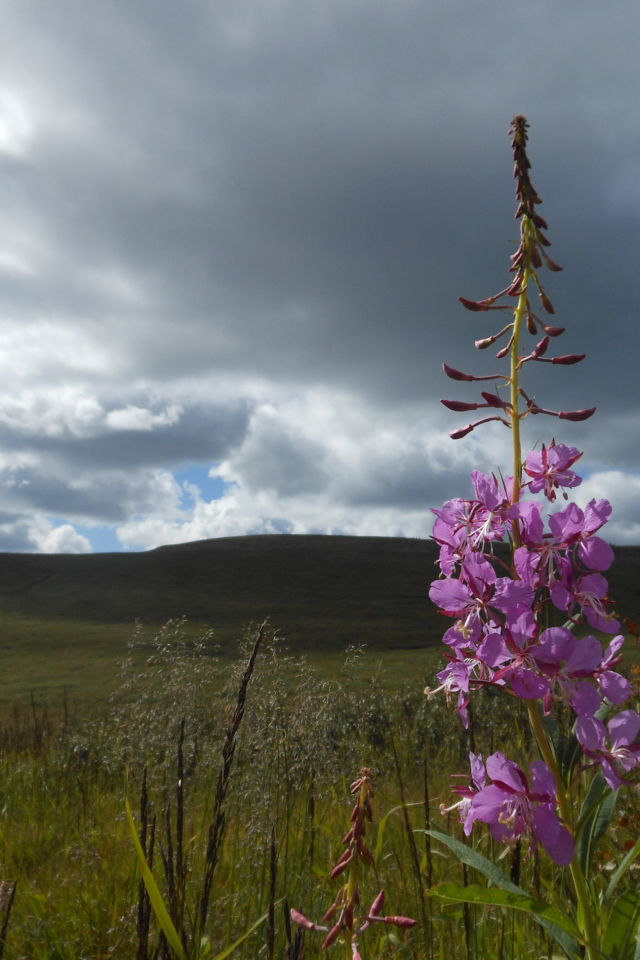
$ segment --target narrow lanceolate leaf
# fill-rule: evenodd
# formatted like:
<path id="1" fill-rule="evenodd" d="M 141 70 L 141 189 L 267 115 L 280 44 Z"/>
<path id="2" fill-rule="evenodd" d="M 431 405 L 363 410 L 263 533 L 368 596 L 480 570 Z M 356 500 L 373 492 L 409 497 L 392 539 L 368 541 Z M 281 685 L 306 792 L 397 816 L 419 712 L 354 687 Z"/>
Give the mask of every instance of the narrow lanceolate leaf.
<path id="1" fill-rule="evenodd" d="M 429 835 L 447 845 L 462 862 L 478 870 L 500 889 L 527 896 L 524 890 L 512 883 L 498 866 L 478 852 L 445 833 L 437 830 L 428 830 Z M 577 941 L 560 927 L 546 917 L 536 916 L 537 921 L 558 944 L 570 960 L 580 960 L 580 950 Z"/>
<path id="2" fill-rule="evenodd" d="M 638 950 L 637 937 L 640 920 L 640 891 L 630 890 L 622 894 L 616 901 L 611 912 L 604 936 L 602 946 L 603 951 L 614 960 L 635 960 Z"/>
<path id="3" fill-rule="evenodd" d="M 379 866 L 382 859 L 383 851 L 384 837 L 389 817 L 396 812 L 402 809 L 401 804 L 391 809 L 380 821 L 378 828 L 376 846 L 374 856 L 374 863 L 376 870 Z"/>
<path id="4" fill-rule="evenodd" d="M 166 937 L 167 941 L 180 960 L 188 960 L 185 950 L 164 903 L 162 896 L 151 871 L 148 866 L 143 850 L 138 837 L 129 801 L 125 799 L 126 809 L 130 830 L 140 865 L 143 879 L 157 920 Z"/>
<path id="5" fill-rule="evenodd" d="M 640 837 L 634 846 L 625 856 L 615 871 L 612 876 L 604 897 L 605 903 L 609 900 L 613 894 L 620 880 L 624 875 L 640 853 Z"/>
<path id="6" fill-rule="evenodd" d="M 578 842 L 577 847 L 580 865 L 584 876 L 588 876 L 595 847 L 598 841 L 606 833 L 613 819 L 618 796 L 617 791 L 611 791 L 602 773 L 598 771 L 593 780 L 581 809 L 577 835 Z"/>
<path id="7" fill-rule="evenodd" d="M 484 888 L 476 885 L 464 886 L 454 883 L 444 883 L 432 889 L 431 895 L 442 902 L 457 902 L 481 905 L 492 905 L 522 911 L 549 920 L 575 940 L 586 943 L 574 921 L 566 914 L 545 901 L 535 899 L 526 895 L 506 890 Z"/>

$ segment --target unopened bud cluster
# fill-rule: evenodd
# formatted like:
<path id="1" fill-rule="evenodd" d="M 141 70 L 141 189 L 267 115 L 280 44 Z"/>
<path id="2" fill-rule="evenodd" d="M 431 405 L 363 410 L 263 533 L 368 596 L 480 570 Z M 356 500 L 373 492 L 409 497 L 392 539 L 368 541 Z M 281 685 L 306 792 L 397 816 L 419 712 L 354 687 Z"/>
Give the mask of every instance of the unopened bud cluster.
<path id="1" fill-rule="evenodd" d="M 367 912 L 359 912 L 361 901 L 359 883 L 361 867 L 368 868 L 374 862 L 371 853 L 364 841 L 367 825 L 373 818 L 371 801 L 374 796 L 374 785 L 371 772 L 367 767 L 361 769 L 359 776 L 351 785 L 350 789 L 356 800 L 352 811 L 350 827 L 341 844 L 346 847 L 331 873 L 331 880 L 347 874 L 347 880 L 341 887 L 333 903 L 322 919 L 322 925 L 308 919 L 299 911 L 292 909 L 290 913 L 291 919 L 300 926 L 310 931 L 319 931 L 327 934 L 322 947 L 325 951 L 342 935 L 351 949 L 354 960 L 361 960 L 358 948 L 358 938 L 372 923 L 379 922 L 406 929 L 415 926 L 415 920 L 402 916 L 382 916 L 385 899 L 384 889 L 379 892 Z M 333 921 L 331 926 L 325 925 Z"/>
<path id="2" fill-rule="evenodd" d="M 548 314 L 554 314 L 555 310 L 540 280 L 538 271 L 544 264 L 554 272 L 563 270 L 549 256 L 546 250 L 551 244 L 543 230 L 548 229 L 547 222 L 534 209 L 542 202 L 529 177 L 530 163 L 526 151 L 528 123 L 523 116 L 515 116 L 510 130 L 515 167 L 517 209 L 515 217 L 520 220 L 520 241 L 517 251 L 511 258 L 515 278 L 506 288 L 494 296 L 476 301 L 461 297 L 460 302 L 469 310 L 475 312 L 501 311 L 510 313 L 515 308 L 507 303 L 498 303 L 504 297 L 518 298 L 514 319 L 496 333 L 475 341 L 476 348 L 485 350 L 509 333 L 509 341 L 496 354 L 498 359 L 513 355 L 512 376 L 499 374 L 480 377 L 465 373 L 443 364 L 444 371 L 449 378 L 459 381 L 502 381 L 502 386 L 513 384 L 514 378 L 526 363 L 533 361 L 563 366 L 575 365 L 585 358 L 586 354 L 570 354 L 552 357 L 546 356 L 551 340 L 562 335 L 565 328 L 547 324 L 533 309 L 529 297 L 531 283 L 537 288 L 542 309 Z M 556 411 L 540 406 L 517 385 L 516 395 L 524 401 L 525 409 L 520 413 L 511 396 L 509 401 L 490 391 L 481 392 L 483 402 L 469 402 L 454 400 L 441 400 L 448 409 L 458 412 L 492 409 L 502 411 L 450 432 L 452 439 L 461 439 L 481 424 L 497 420 L 512 428 L 514 419 L 520 420 L 529 415 L 545 414 L 572 421 L 587 420 L 595 411 L 595 407 L 576 411 Z M 525 325 L 532 336 L 544 335 L 528 354 L 519 357 L 517 352 L 521 324 Z"/>

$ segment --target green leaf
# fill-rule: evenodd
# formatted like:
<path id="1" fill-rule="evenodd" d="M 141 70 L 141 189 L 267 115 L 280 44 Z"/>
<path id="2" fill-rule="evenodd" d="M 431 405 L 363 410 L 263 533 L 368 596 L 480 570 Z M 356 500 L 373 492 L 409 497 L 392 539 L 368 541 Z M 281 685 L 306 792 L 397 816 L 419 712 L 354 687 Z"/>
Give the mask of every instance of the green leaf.
<path id="1" fill-rule="evenodd" d="M 546 715 L 541 711 L 541 720 L 547 735 L 552 745 L 557 760 L 559 760 L 563 749 L 564 743 L 558 726 L 555 720 L 550 715 Z"/>
<path id="2" fill-rule="evenodd" d="M 374 855 L 374 864 L 377 870 L 379 866 L 382 858 L 384 836 L 389 817 L 394 813 L 402 809 L 402 805 L 398 805 L 390 810 L 380 821 L 378 827 L 376 847 Z"/>
<path id="3" fill-rule="evenodd" d="M 584 877 L 588 876 L 595 847 L 598 841 L 608 830 L 614 815 L 618 795 L 617 791 L 611 791 L 601 771 L 597 771 L 581 809 L 577 832 L 578 844 L 577 850 L 580 864 Z"/>
<path id="4" fill-rule="evenodd" d="M 454 852 L 460 861 L 478 870 L 482 873 L 498 887 L 517 893 L 525 893 L 521 889 L 511 882 L 499 867 L 477 851 L 443 832 L 431 829 L 425 832 L 446 845 Z"/>
<path id="5" fill-rule="evenodd" d="M 615 890 L 620 880 L 629 868 L 640 852 L 640 837 L 634 846 L 625 856 L 613 874 L 604 896 L 604 901 L 607 902 L 610 898 Z"/>
<path id="6" fill-rule="evenodd" d="M 549 920 L 574 939 L 584 943 L 584 939 L 574 921 L 566 914 L 545 901 L 535 899 L 523 893 L 515 893 L 509 890 L 491 889 L 484 888 L 477 885 L 464 886 L 456 883 L 445 883 L 431 889 L 431 895 L 440 901 L 464 902 L 479 905 L 491 905 L 523 911 Z"/>
<path id="7" fill-rule="evenodd" d="M 602 945 L 603 951 L 611 956 L 612 960 L 634 960 L 637 950 L 636 938 L 640 919 L 640 892 L 636 890 L 629 890 L 622 894 L 616 901 L 611 912 L 605 932 Z"/>
<path id="8" fill-rule="evenodd" d="M 493 883 L 501 889 L 526 896 L 526 892 L 511 882 L 498 866 L 478 852 L 443 832 L 431 830 L 428 833 L 434 838 L 444 843 L 457 855 L 458 859 L 482 873 Z M 578 943 L 562 929 L 546 917 L 535 917 L 559 945 L 570 960 L 579 960 L 580 954 Z"/>
<path id="9" fill-rule="evenodd" d="M 572 732 L 564 743 L 562 753 L 559 759 L 560 772 L 566 783 L 570 782 L 575 767 L 582 757 L 582 747 L 575 733 L 576 732 Z"/>
<path id="10" fill-rule="evenodd" d="M 257 927 L 267 919 L 269 911 L 267 911 L 238 939 L 216 956 L 215 960 L 224 960 L 252 933 L 257 929 Z M 279 900 L 276 905 L 283 901 Z"/>
<path id="11" fill-rule="evenodd" d="M 159 924 L 164 933 L 168 943 L 181 960 L 188 960 L 187 955 L 165 905 L 152 873 L 148 866 L 142 847 L 139 840 L 128 798 L 125 798 L 126 809 L 130 830 L 134 845 L 141 868 L 143 879 L 155 914 Z"/>

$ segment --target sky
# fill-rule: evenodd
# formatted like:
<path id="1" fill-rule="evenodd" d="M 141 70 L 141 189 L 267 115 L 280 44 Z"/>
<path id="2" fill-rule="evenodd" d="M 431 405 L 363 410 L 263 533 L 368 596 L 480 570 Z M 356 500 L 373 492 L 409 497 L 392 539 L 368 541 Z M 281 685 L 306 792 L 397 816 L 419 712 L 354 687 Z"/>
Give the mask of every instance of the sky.
<path id="1" fill-rule="evenodd" d="M 562 410 L 598 406 L 596 417 L 577 425 L 539 416 L 525 421 L 525 443 L 561 441 L 584 449 L 578 503 L 606 495 L 615 507 L 607 535 L 613 543 L 640 544 L 640 7 L 636 0 L 528 0 L 99 0 L 4 0 L 0 10 L 0 551 L 73 553 L 149 549 L 163 544 L 257 533 L 311 533 L 429 537 L 435 508 L 448 498 L 471 495 L 470 469 L 509 469 L 509 432 L 496 423 L 453 442 L 447 432 L 469 421 L 439 404 L 440 398 L 476 399 L 477 390 L 445 379 L 442 362 L 484 375 L 502 369 L 490 350 L 478 354 L 473 341 L 498 329 L 492 315 L 465 312 L 457 297 L 484 298 L 506 286 L 517 231 L 508 127 L 516 112 L 529 118 L 532 173 L 561 273 L 546 276 L 558 323 L 566 327 L 560 351 L 588 353 L 576 368 L 529 363 L 524 386 L 544 406 Z"/>

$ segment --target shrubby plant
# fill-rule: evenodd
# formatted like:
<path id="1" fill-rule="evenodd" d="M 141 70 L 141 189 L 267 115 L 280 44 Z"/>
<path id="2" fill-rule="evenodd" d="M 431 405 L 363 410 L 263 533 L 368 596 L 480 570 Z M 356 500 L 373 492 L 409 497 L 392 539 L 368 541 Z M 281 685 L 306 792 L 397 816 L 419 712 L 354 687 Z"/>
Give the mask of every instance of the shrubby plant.
<path id="1" fill-rule="evenodd" d="M 477 377 L 444 364 L 445 375 L 457 382 L 491 382 L 494 388 L 481 391 L 481 402 L 442 400 L 453 411 L 489 410 L 489 415 L 451 432 L 452 439 L 461 439 L 486 422 L 498 421 L 511 430 L 513 445 L 512 475 L 472 473 L 475 497 L 451 500 L 435 511 L 434 536 L 440 545 L 441 577 L 431 585 L 430 597 L 454 623 L 444 635 L 449 665 L 438 675 L 441 686 L 426 693 L 457 695 L 457 710 L 466 726 L 471 699 L 488 687 L 524 703 L 540 756 L 526 769 L 499 750 L 484 758 L 471 752 L 471 774 L 464 786 L 454 786 L 457 813 L 468 837 L 486 823 L 494 841 L 520 856 L 521 845 L 530 857 L 541 847 L 556 864 L 569 869 L 575 901 L 566 909 L 530 896 L 509 880 L 494 863 L 438 832 L 432 833 L 492 881 L 492 889 L 445 884 L 434 892 L 443 900 L 500 905 L 534 914 L 570 958 L 578 958 L 583 945 L 590 960 L 603 956 L 626 960 L 640 957 L 637 935 L 640 918 L 640 890 L 628 884 L 628 872 L 640 850 L 640 840 L 624 857 L 606 885 L 592 867 L 596 844 L 611 826 L 620 792 L 634 787 L 640 762 L 640 715 L 630 706 L 631 684 L 619 670 L 625 638 L 611 609 L 604 572 L 613 564 L 613 548 L 598 535 L 613 512 L 607 499 L 593 500 L 583 509 L 571 502 L 545 516 L 539 493 L 552 505 L 582 482 L 574 468 L 582 455 L 578 449 L 555 440 L 522 456 L 521 423 L 531 416 L 548 415 L 563 421 L 584 421 L 593 415 L 595 408 L 559 412 L 542 406 L 521 385 L 521 373 L 530 363 L 551 363 L 562 370 L 583 360 L 584 354 L 547 355 L 564 330 L 542 318 L 556 312 L 540 280 L 540 269 L 562 270 L 548 255 L 547 223 L 537 210 L 541 200 L 531 182 L 527 152 L 528 122 L 516 115 L 511 128 L 521 242 L 512 257 L 512 282 L 498 294 L 478 301 L 460 298 L 464 306 L 475 313 L 503 312 L 513 316 L 498 332 L 475 341 L 481 351 L 507 337 L 496 356 L 509 362 L 509 372 Z M 585 629 L 615 635 L 604 649 L 595 633 L 579 636 Z M 539 339 L 531 349 L 523 347 L 524 330 Z M 572 719 L 564 735 L 557 720 L 568 713 Z M 505 541 L 510 545 L 509 557 L 495 547 Z M 534 307 L 533 296 L 537 291 L 541 309 Z M 515 308 L 504 299 L 515 298 Z"/>

